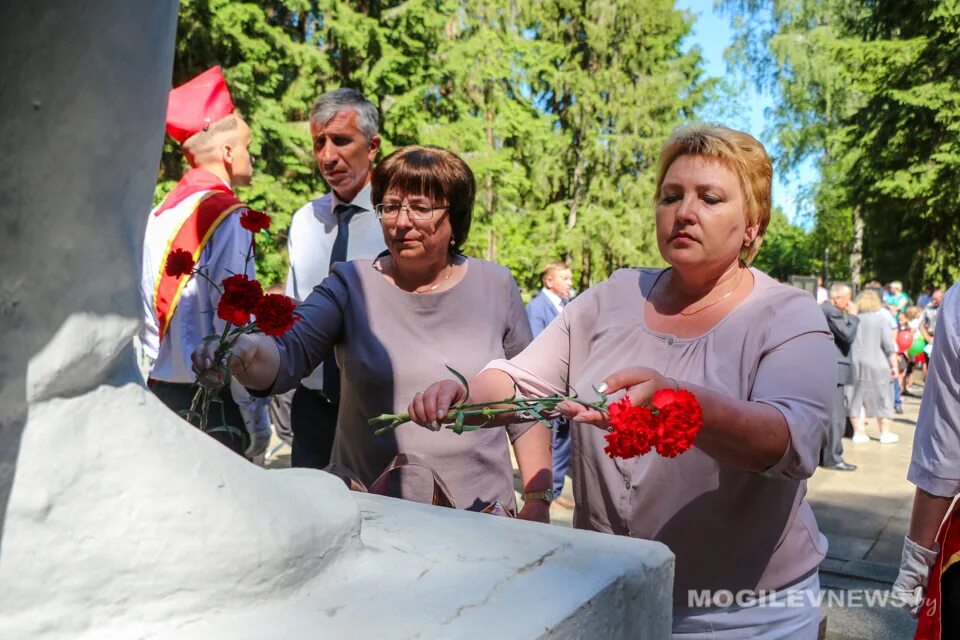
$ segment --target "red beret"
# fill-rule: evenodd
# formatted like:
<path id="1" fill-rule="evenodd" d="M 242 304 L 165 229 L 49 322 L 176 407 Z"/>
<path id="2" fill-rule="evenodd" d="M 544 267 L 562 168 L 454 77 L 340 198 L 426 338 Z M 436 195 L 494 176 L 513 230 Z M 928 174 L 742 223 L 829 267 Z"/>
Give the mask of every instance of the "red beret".
<path id="1" fill-rule="evenodd" d="M 166 132 L 181 144 L 190 137 L 232 113 L 235 109 L 219 65 L 215 66 L 182 85 L 172 90 L 169 95 L 166 122 Z"/>

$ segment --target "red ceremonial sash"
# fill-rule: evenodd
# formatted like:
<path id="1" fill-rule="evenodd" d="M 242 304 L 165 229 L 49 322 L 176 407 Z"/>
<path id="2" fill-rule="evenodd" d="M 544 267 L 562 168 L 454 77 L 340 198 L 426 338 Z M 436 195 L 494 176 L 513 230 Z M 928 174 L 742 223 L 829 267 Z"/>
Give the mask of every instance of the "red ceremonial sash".
<path id="1" fill-rule="evenodd" d="M 247 206 L 230 193 L 221 191 L 213 191 L 202 196 L 198 201 L 193 210 L 169 241 L 160 263 L 154 294 L 154 307 L 158 323 L 160 342 L 163 340 L 183 289 L 191 276 L 185 275 L 174 277 L 167 275 L 165 270 L 167 259 L 171 252 L 180 249 L 188 251 L 192 256 L 195 263 L 199 262 L 201 252 L 220 223 L 236 209 Z"/>
<path id="2" fill-rule="evenodd" d="M 915 640 L 954 640 L 952 639 L 942 639 L 942 630 L 941 613 L 942 607 L 941 580 L 943 575 L 950 567 L 960 564 L 960 501 L 957 501 L 942 525 L 936 539 L 940 546 L 940 550 L 934 563 L 930 570 L 928 588 L 919 610 L 918 621 Z"/>
<path id="3" fill-rule="evenodd" d="M 223 180 L 208 170 L 197 168 L 192 168 L 184 175 L 152 214 L 158 216 L 165 211 L 174 207 L 192 194 L 202 191 L 220 191 L 231 194 L 233 193 Z"/>

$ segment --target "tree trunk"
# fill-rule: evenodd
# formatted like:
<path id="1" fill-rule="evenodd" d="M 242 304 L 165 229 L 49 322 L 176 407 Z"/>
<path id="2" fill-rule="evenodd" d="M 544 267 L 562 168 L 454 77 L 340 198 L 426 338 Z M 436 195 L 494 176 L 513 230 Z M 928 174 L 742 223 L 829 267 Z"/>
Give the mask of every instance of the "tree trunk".
<path id="1" fill-rule="evenodd" d="M 494 127 L 494 121 L 495 115 L 492 102 L 493 98 L 492 93 L 492 89 L 489 84 L 485 91 L 486 113 L 486 140 L 490 154 L 495 153 Z M 486 209 L 488 219 L 492 224 L 493 218 L 495 201 L 494 178 L 493 172 L 489 171 L 486 177 Z"/>
<path id="2" fill-rule="evenodd" d="M 591 258 L 589 246 L 584 245 L 582 249 L 581 260 L 581 264 L 582 268 L 579 280 L 579 289 L 578 294 L 584 291 L 590 286 L 591 266 Z"/>
<path id="3" fill-rule="evenodd" d="M 581 185 L 583 173 L 583 151 L 578 149 L 577 160 L 574 171 L 571 192 L 571 201 L 567 224 L 568 230 L 574 228 L 577 221 L 578 209 L 581 193 Z"/>
<path id="4" fill-rule="evenodd" d="M 859 290 L 861 278 L 864 224 L 860 205 L 856 205 L 853 214 L 853 247 L 850 256 L 850 264 L 851 280 L 856 291 Z"/>

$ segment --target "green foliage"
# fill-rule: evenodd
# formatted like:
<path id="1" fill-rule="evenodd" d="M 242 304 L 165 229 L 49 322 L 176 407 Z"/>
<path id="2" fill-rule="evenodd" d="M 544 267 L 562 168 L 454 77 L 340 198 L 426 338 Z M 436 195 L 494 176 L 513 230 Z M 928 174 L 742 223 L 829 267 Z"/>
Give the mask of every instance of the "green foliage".
<path id="1" fill-rule="evenodd" d="M 753 263 L 755 267 L 784 282 L 792 275 L 808 274 L 816 272 L 817 268 L 813 253 L 813 236 L 800 227 L 791 223 L 780 208 L 774 208 L 764 241 Z"/>
<path id="2" fill-rule="evenodd" d="M 176 85 L 215 63 L 222 65 L 236 103 L 252 127 L 257 161 L 253 185 L 239 195 L 274 216 L 270 235 L 259 238 L 258 273 L 266 283 L 282 281 L 286 273 L 286 233 L 292 212 L 327 189 L 314 165 L 306 120 L 311 102 L 322 92 L 344 85 L 358 88 L 380 107 L 384 153 L 413 142 L 442 145 L 462 154 L 476 174 L 479 188 L 467 253 L 508 265 L 524 288 L 536 289 L 542 264 L 564 257 L 571 260 L 582 289 L 621 266 L 661 264 L 654 240 L 651 200 L 657 151 L 672 128 L 695 116 L 715 87 L 701 76 L 699 51 L 684 53 L 681 42 L 690 29 L 690 19 L 674 8 L 672 0 L 583 2 L 579 0 L 380 0 L 376 1 L 312 0 L 233 2 L 226 0 L 182 0 L 173 79 Z M 167 142 L 156 197 L 166 193 L 185 168 L 174 145 Z"/>
<path id="3" fill-rule="evenodd" d="M 740 36 L 733 52 L 734 60 L 751 71 L 759 82 L 776 88 L 781 98 L 775 113 L 782 168 L 793 166 L 807 155 L 818 158 L 822 176 L 814 197 L 817 216 L 814 237 L 817 252 L 829 248 L 834 255 L 848 256 L 852 249 L 852 213 L 858 206 L 865 222 L 863 259 L 865 273 L 883 280 L 904 279 L 916 289 L 924 280 L 945 284 L 960 277 L 960 219 L 956 214 L 956 195 L 960 186 L 960 77 L 960 0 L 918 0 L 910 3 L 885 0 L 720 0 L 719 4 L 732 14 Z"/>

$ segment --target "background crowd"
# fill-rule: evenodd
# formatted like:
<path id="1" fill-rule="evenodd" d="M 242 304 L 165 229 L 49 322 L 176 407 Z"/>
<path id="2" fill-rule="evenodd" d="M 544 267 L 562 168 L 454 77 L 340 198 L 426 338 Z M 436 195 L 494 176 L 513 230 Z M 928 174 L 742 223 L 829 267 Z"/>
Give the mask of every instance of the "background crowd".
<path id="1" fill-rule="evenodd" d="M 900 438 L 888 428 L 895 414 L 902 414 L 902 395 L 919 395 L 912 391 L 915 371 L 924 374 L 934 344 L 938 313 L 944 297 L 943 290 L 931 284 L 914 302 L 899 280 L 883 285 L 875 280 L 867 283 L 854 299 L 851 287 L 843 282 L 834 283 L 828 291 L 818 286 L 817 297 L 834 337 L 838 362 L 838 382 L 831 427 L 821 455 L 821 465 L 827 468 L 851 472 L 857 468 L 843 459 L 842 437 L 846 434 L 849 420 L 851 442 L 857 444 L 871 442 L 866 428 L 868 420 L 875 420 L 877 429 L 876 440 L 882 444 L 894 444 Z"/>

